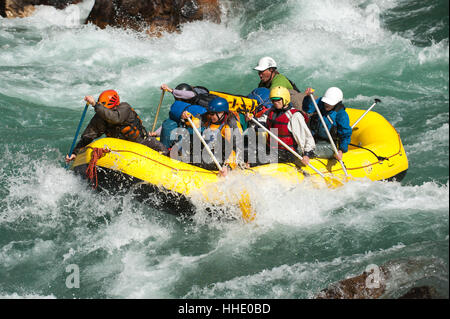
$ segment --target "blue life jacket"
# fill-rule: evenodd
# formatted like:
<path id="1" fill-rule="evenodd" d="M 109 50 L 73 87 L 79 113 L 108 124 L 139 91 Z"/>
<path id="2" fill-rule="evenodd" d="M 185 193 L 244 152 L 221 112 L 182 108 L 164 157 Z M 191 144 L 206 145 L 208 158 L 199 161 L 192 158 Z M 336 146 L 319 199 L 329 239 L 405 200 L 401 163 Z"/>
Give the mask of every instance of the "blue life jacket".
<path id="1" fill-rule="evenodd" d="M 258 118 L 265 114 L 268 114 L 270 110 L 273 106 L 273 104 L 270 99 L 270 90 L 266 88 L 262 87 L 260 87 L 255 89 L 246 97 L 257 100 L 258 104 L 258 106 L 255 113 L 256 118 Z"/>
<path id="2" fill-rule="evenodd" d="M 269 109 L 272 108 L 273 104 L 270 99 L 270 90 L 266 88 L 260 87 L 262 88 L 257 88 L 252 91 L 247 97 L 253 99 L 257 100 L 257 101 L 260 106 L 264 106 Z"/>

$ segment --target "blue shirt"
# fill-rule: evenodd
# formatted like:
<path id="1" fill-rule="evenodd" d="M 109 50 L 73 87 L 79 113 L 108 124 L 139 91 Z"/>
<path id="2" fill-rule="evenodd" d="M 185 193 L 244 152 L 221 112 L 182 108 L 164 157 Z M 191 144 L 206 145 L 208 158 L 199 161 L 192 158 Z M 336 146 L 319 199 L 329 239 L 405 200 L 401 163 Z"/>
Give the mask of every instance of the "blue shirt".
<path id="1" fill-rule="evenodd" d="M 329 131 L 335 126 L 337 127 L 337 133 L 339 140 L 339 149 L 344 153 L 348 151 L 348 146 L 351 141 L 352 129 L 350 125 L 349 117 L 347 113 L 344 108 L 343 108 L 336 112 L 334 109 L 327 112 L 321 97 L 316 102 L 323 117 L 325 123 Z M 311 133 L 315 136 L 328 140 L 328 136 L 319 118 L 319 123 L 317 128 L 311 128 Z M 314 104 L 310 97 L 305 97 L 303 105 L 303 110 L 307 113 L 312 113 L 316 112 Z"/>

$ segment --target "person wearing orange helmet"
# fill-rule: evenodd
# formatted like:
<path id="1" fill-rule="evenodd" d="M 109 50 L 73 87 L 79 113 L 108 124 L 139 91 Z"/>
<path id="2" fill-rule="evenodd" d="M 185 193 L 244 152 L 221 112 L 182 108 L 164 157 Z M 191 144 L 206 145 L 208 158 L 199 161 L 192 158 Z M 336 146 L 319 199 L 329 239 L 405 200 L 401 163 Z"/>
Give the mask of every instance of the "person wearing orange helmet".
<path id="1" fill-rule="evenodd" d="M 136 111 L 126 102 L 120 102 L 120 98 L 117 92 L 113 90 L 107 90 L 101 93 L 97 101 L 91 96 L 87 96 L 83 99 L 94 108 L 95 114 L 84 131 L 78 144 L 76 145 L 72 154 L 67 154 L 65 159 L 67 163 L 75 159 L 79 151 L 94 140 L 104 134 L 109 137 L 117 138 L 139 143 L 147 146 L 164 154 L 168 153 L 167 148 L 153 137 L 149 135 Z"/>

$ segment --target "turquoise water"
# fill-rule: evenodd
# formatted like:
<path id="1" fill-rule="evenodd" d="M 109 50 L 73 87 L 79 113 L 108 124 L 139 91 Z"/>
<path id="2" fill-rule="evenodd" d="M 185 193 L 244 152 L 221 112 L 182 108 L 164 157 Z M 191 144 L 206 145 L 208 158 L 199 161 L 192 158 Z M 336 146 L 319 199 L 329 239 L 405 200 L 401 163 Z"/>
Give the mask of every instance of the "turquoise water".
<path id="1" fill-rule="evenodd" d="M 331 283 L 362 273 L 370 264 L 387 266 L 392 273 L 384 298 L 397 298 L 413 286 L 430 285 L 448 299 L 449 204 L 449 23 L 447 1 L 321 0 L 236 1 L 221 1 L 224 10 L 222 23 L 197 22 L 184 25 L 181 32 L 155 39 L 136 32 L 67 22 L 70 12 L 40 7 L 33 17 L 11 20 L 0 18 L 0 110 L 3 119 L 0 125 L 0 298 L 312 298 Z M 248 187 L 258 217 L 255 223 L 245 224 L 239 221 L 223 221 L 208 217 L 200 203 L 193 220 L 183 220 L 134 200 L 130 194 L 113 195 L 93 192 L 84 181 L 63 168 L 63 158 L 70 146 L 84 106 L 83 97 L 113 88 L 138 111 L 147 127 L 151 128 L 161 93 L 158 88 L 163 82 L 173 86 L 184 81 L 213 89 L 247 95 L 258 84 L 258 77 L 253 68 L 261 56 L 275 57 L 281 71 L 301 88 L 312 86 L 320 93 L 330 86 L 342 87 L 348 107 L 368 108 L 376 97 L 384 101 L 375 107 L 400 133 L 411 166 L 403 182 L 352 182 L 337 190 L 316 190 L 305 184 L 294 188 L 266 179 L 236 181 Z M 71 289 L 66 285 L 68 265 L 77 265 L 80 272 L 80 287 Z M 164 101 L 159 123 L 164 119 L 173 100 L 168 96 Z M 92 1 L 86 1 L 81 7 L 81 19 L 88 15 Z M 87 117 L 94 115 L 90 108 Z"/>

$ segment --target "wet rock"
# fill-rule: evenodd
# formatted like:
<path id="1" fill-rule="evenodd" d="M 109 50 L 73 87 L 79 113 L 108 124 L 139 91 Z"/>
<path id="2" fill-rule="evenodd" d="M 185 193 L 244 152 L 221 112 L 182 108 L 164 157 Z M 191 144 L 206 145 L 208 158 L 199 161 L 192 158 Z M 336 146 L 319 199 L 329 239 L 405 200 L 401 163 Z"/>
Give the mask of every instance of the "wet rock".
<path id="1" fill-rule="evenodd" d="M 21 18 L 29 16 L 34 12 L 36 5 L 46 5 L 53 6 L 58 9 L 63 9 L 71 4 L 76 4 L 82 2 L 82 0 L 0 0 L 0 15 L 4 17 L 13 18 Z"/>
<path id="2" fill-rule="evenodd" d="M 379 298 L 400 299 L 448 299 L 448 290 L 444 289 L 449 283 L 441 280 L 448 272 L 446 262 L 439 259 L 433 258 L 418 257 L 416 258 L 391 260 L 381 266 L 369 265 L 364 273 L 358 276 L 356 276 L 331 284 L 315 296 L 316 299 L 375 299 Z M 404 292 L 409 289 L 407 293 Z"/>
<path id="3" fill-rule="evenodd" d="M 337 283 L 331 284 L 328 288 L 321 291 L 315 298 L 318 299 L 376 299 L 384 294 L 386 287 L 386 281 L 390 276 L 389 270 L 381 266 L 377 272 L 373 270 L 370 272 L 365 272 L 361 275 L 343 280 Z"/>
<path id="4" fill-rule="evenodd" d="M 94 5 L 87 19 L 87 23 L 91 22 L 101 28 L 108 26 L 113 26 L 125 28 L 131 28 L 140 31 L 145 31 L 149 34 L 159 36 L 165 31 L 172 32 L 179 30 L 180 25 L 187 22 L 202 20 L 208 20 L 216 23 L 220 23 L 220 12 L 219 0 L 154 0 L 150 1 L 146 0 L 96 0 Z M 31 15 L 34 11 L 36 5 L 48 5 L 56 7 L 58 9 L 63 9 L 68 5 L 82 2 L 82 0 L 0 0 L 0 15 L 11 18 L 18 17 L 25 17 Z"/>
<path id="5" fill-rule="evenodd" d="M 441 298 L 433 287 L 426 286 L 422 286 L 420 287 L 415 287 L 411 289 L 404 295 L 398 298 L 401 299 L 428 299 Z"/>
<path id="6" fill-rule="evenodd" d="M 182 23 L 200 20 L 209 20 L 218 23 L 220 22 L 220 9 L 218 0 L 156 0 L 152 1 L 142 0 L 96 0 L 93 8 L 87 20 L 101 28 L 108 26 L 116 26 L 126 28 L 131 28 L 140 31 L 145 31 L 152 35 L 160 36 L 165 31 L 172 32 L 177 31 Z"/>

